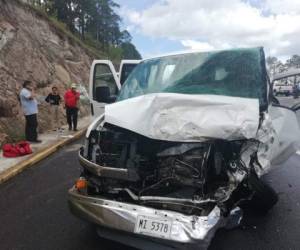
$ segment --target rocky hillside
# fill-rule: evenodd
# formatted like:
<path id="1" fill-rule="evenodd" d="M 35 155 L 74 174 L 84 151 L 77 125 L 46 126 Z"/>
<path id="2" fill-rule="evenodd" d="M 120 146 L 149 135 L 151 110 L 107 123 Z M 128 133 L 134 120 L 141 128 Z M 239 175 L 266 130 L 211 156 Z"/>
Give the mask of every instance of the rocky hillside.
<path id="1" fill-rule="evenodd" d="M 16 0 L 0 0 L 0 146 L 4 141 L 21 139 L 24 135 L 24 119 L 18 97 L 23 81 L 27 79 L 31 80 L 36 86 L 36 93 L 40 95 L 41 99 L 50 92 L 52 86 L 58 86 L 61 96 L 71 82 L 83 83 L 87 88 L 90 64 L 95 56 L 80 45 L 77 41 L 72 39 L 60 30 L 45 17 L 28 6 L 25 5 Z M 42 132 L 53 127 L 50 121 L 48 105 L 42 102 L 39 108 L 39 130 Z M 61 106 L 61 122 L 65 123 L 64 111 Z M 81 111 L 82 114 L 87 114 L 88 108 L 82 106 Z"/>

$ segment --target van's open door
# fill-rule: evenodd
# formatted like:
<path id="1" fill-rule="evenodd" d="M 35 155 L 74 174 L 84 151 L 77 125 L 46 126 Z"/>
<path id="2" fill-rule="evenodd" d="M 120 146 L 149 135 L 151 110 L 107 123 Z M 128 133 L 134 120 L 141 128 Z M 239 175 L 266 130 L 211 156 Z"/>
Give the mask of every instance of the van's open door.
<path id="1" fill-rule="evenodd" d="M 120 84 L 123 85 L 123 84 L 129 75 L 136 66 L 138 64 L 142 61 L 140 60 L 122 60 L 120 66 L 119 70 L 119 74 Z"/>
<path id="2" fill-rule="evenodd" d="M 104 113 L 104 107 L 106 104 L 113 103 L 116 99 L 119 90 L 121 86 L 117 74 L 113 65 L 111 61 L 107 60 L 94 60 L 91 67 L 89 83 L 89 93 L 91 104 L 91 111 L 93 116 L 97 117 Z"/>

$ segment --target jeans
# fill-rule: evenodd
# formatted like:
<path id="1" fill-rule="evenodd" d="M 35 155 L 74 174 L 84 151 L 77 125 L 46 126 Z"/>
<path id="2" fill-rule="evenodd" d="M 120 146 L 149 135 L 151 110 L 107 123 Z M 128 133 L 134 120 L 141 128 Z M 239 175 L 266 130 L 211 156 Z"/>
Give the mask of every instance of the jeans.
<path id="1" fill-rule="evenodd" d="M 37 139 L 37 128 L 38 124 L 37 119 L 37 114 L 33 114 L 31 115 L 25 115 L 26 122 L 25 127 L 25 132 L 26 140 L 31 141 L 36 141 Z"/>
<path id="2" fill-rule="evenodd" d="M 67 120 L 70 130 L 72 127 L 72 123 L 73 125 L 73 129 L 77 129 L 77 124 L 78 112 L 78 108 L 76 107 L 72 108 L 68 107 L 66 107 L 66 112 Z"/>

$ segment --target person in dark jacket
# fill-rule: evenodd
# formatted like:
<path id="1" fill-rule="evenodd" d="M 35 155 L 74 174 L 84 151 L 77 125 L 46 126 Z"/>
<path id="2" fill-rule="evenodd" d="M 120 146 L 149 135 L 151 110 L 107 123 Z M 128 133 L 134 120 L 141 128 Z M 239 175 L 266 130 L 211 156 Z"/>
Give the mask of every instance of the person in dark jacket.
<path id="1" fill-rule="evenodd" d="M 45 101 L 50 104 L 51 114 L 53 119 L 55 130 L 60 130 L 59 117 L 59 106 L 61 102 L 61 98 L 58 92 L 58 90 L 56 86 L 55 86 L 53 87 L 52 88 L 52 92 L 46 97 Z"/>
<path id="2" fill-rule="evenodd" d="M 76 91 L 77 87 L 74 83 L 71 85 L 71 89 L 70 89 L 65 93 L 64 98 L 66 111 L 68 126 L 69 124 L 69 130 L 72 130 L 72 124 L 73 126 L 73 130 L 76 131 L 77 131 L 77 127 L 78 111 L 78 107 L 80 95 L 80 93 Z"/>

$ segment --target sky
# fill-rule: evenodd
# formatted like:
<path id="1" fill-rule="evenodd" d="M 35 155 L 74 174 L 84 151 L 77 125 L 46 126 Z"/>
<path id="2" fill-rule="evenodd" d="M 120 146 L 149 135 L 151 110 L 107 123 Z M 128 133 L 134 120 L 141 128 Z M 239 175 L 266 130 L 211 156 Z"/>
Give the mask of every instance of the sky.
<path id="1" fill-rule="evenodd" d="M 119 13 L 123 20 L 122 25 L 124 29 L 128 29 L 133 38 L 133 42 L 144 58 L 171 52 L 185 50 L 198 50 L 205 51 L 216 50 L 240 47 L 251 47 L 264 46 L 267 56 L 275 56 L 283 60 L 287 59 L 294 54 L 300 54 L 300 0 L 115 0 L 120 6 Z"/>

